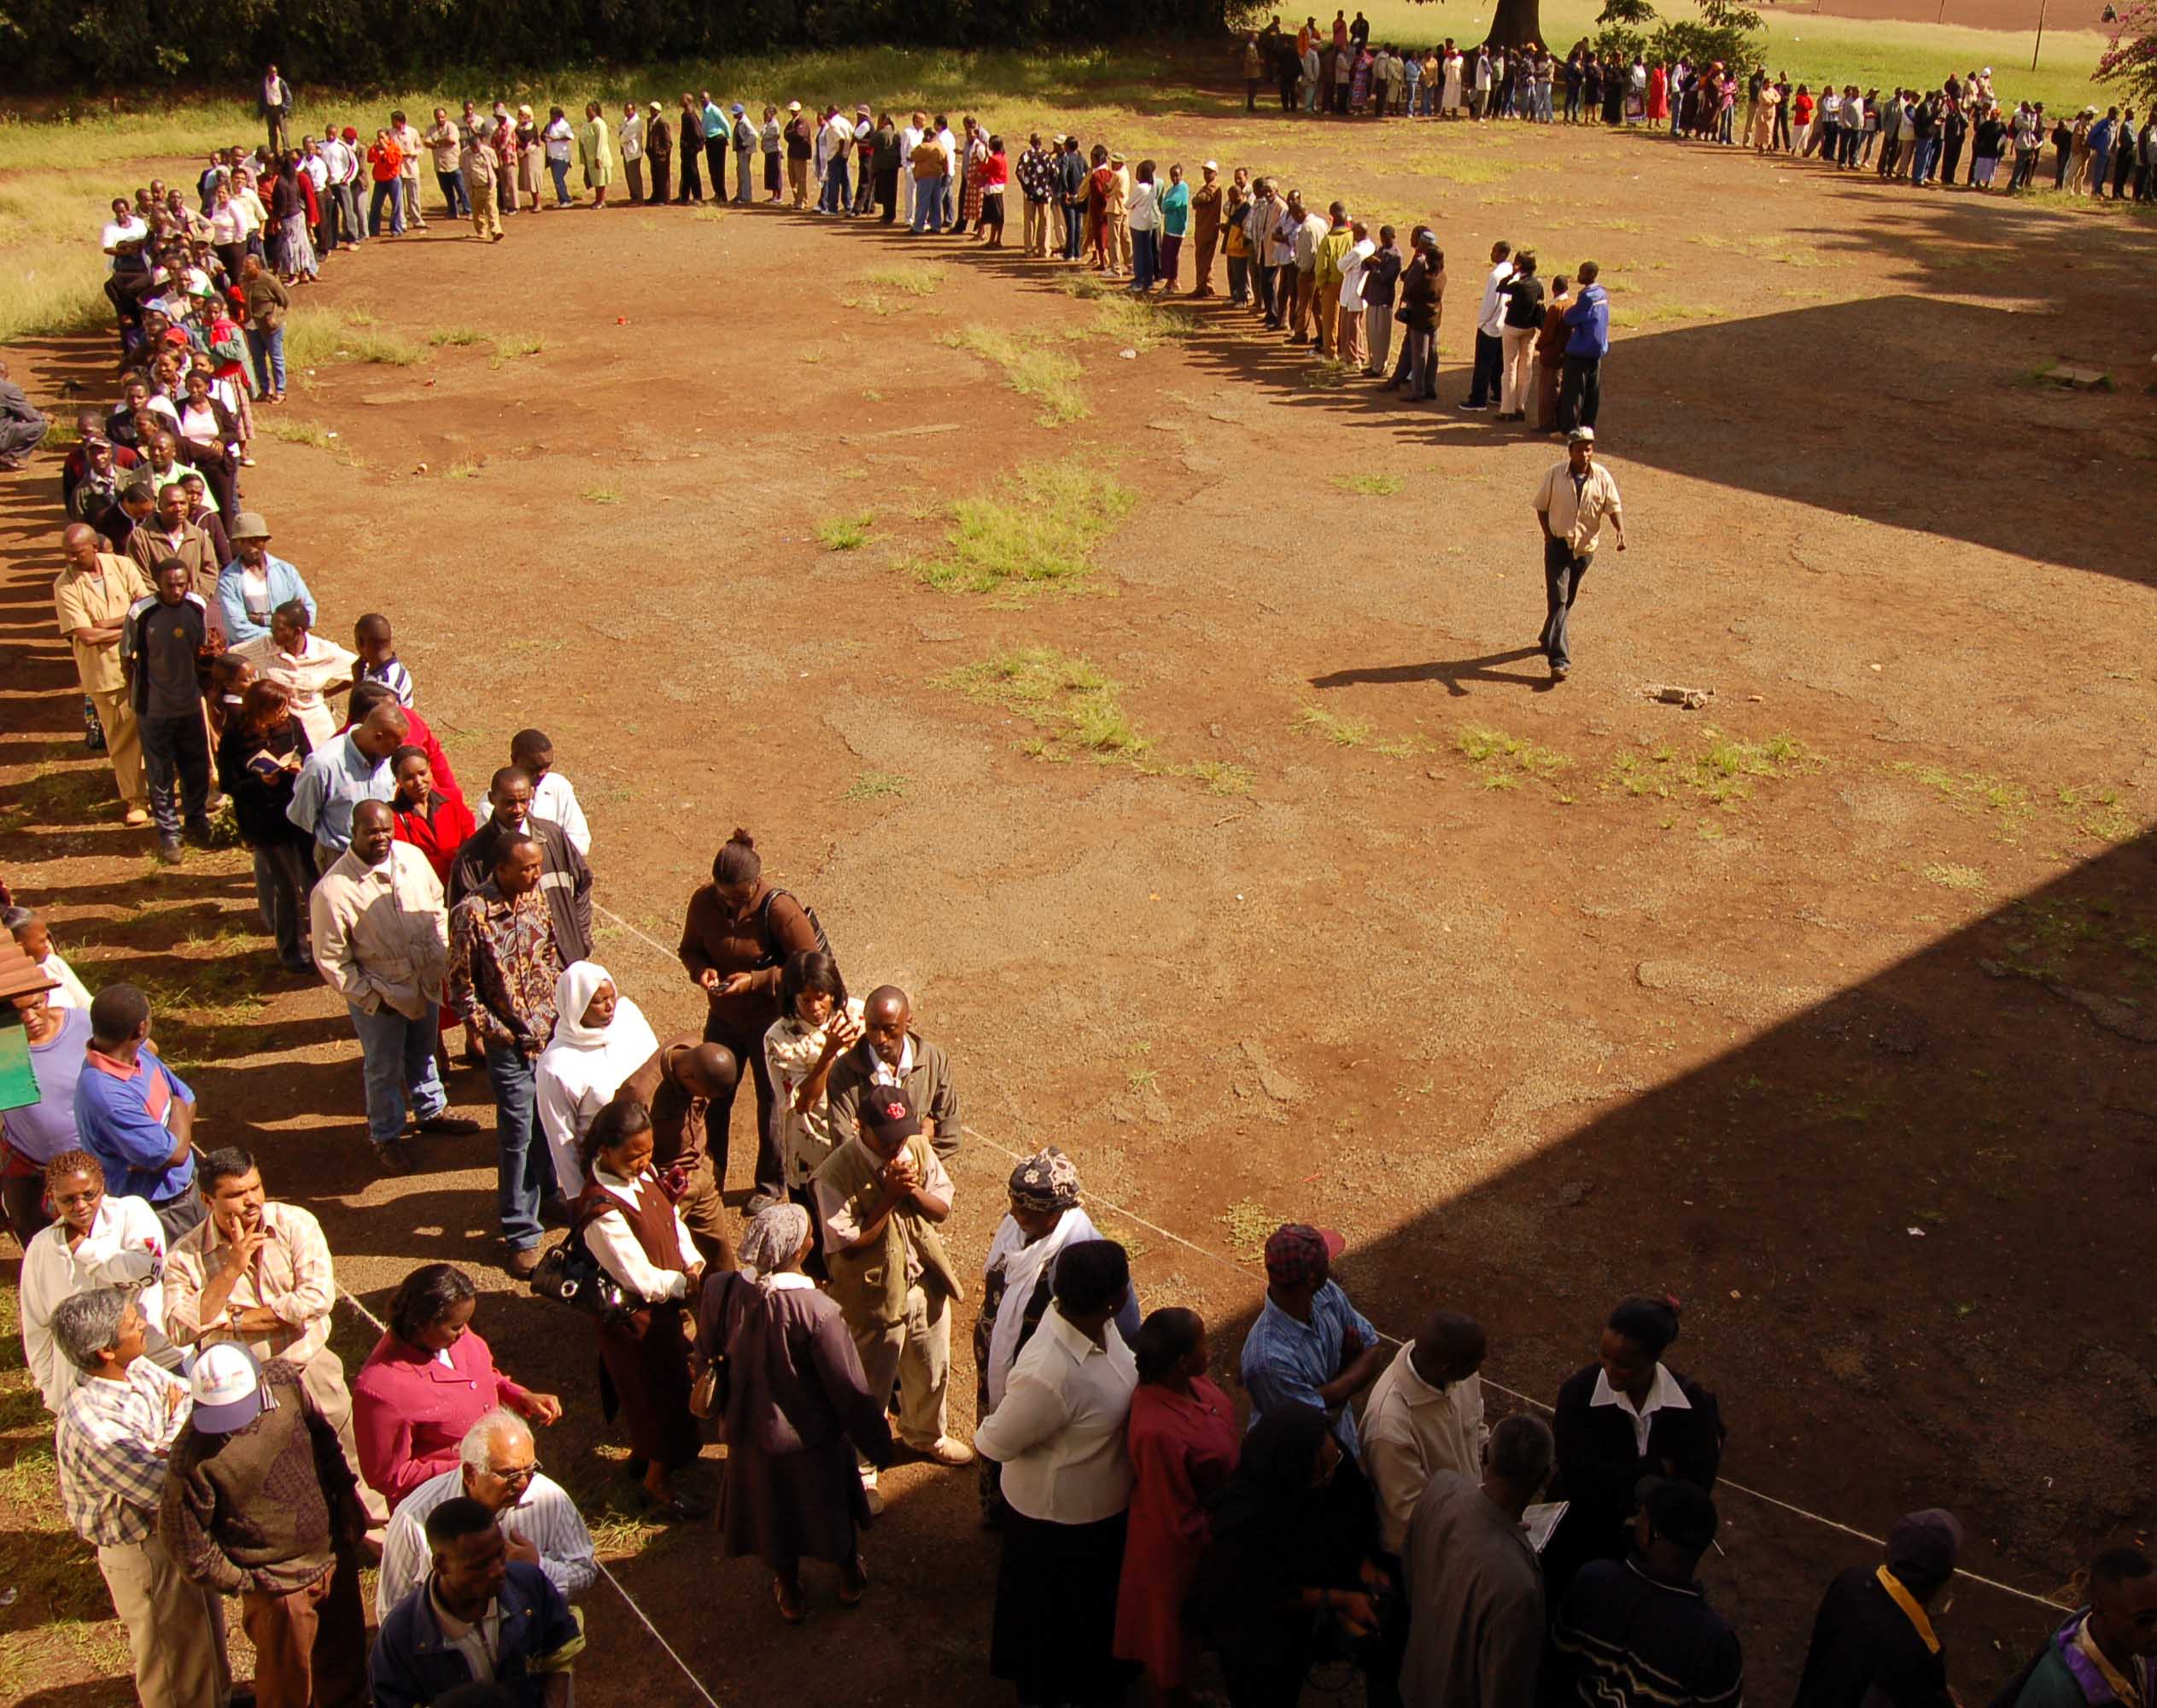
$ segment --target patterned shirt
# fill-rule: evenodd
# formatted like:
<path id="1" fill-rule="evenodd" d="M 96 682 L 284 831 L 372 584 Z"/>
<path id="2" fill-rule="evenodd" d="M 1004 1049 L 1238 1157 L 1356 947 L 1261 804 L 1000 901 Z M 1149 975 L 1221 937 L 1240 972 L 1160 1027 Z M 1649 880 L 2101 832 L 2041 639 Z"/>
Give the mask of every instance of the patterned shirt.
<path id="1" fill-rule="evenodd" d="M 1265 1413 L 1298 1404 L 1329 1410 L 1317 1390 L 1336 1378 L 1344 1367 L 1343 1350 L 1352 1332 L 1363 1348 L 1377 1344 L 1377 1331 L 1354 1308 L 1337 1283 L 1329 1281 L 1312 1296 L 1309 1322 L 1299 1321 L 1269 1300 L 1248 1335 L 1241 1355 L 1241 1375 L 1252 1404 L 1247 1427 L 1254 1427 Z M 1357 1428 L 1352 1407 L 1339 1406 L 1333 1429 L 1344 1451 L 1352 1458 L 1360 1458 Z"/>
<path id="2" fill-rule="evenodd" d="M 596 1581 L 597 1565 L 588 1530 L 576 1506 L 562 1488 L 543 1473 L 536 1473 L 516 1505 L 498 1516 L 505 1534 L 529 1541 L 539 1551 L 541 1569 L 566 1600 L 573 1600 Z M 432 1561 L 424 1528 L 427 1517 L 443 1502 L 465 1494 L 461 1463 L 419 1484 L 397 1506 L 386 1532 L 376 1597 L 377 1623 L 385 1622 L 397 1604 L 427 1579 Z"/>
<path id="3" fill-rule="evenodd" d="M 459 902 L 450 914 L 449 993 L 453 1007 L 488 1039 L 500 1044 L 528 1044 L 534 1053 L 550 1041 L 556 1018 L 554 988 L 565 965 L 557 943 L 550 907 L 537 888 L 513 899 L 505 898 L 491 878 Z"/>
<path id="4" fill-rule="evenodd" d="M 167 1478 L 167 1454 L 192 1412 L 187 1386 L 146 1358 L 137 1358 L 128 1368 L 125 1382 L 94 1378 L 79 1382 L 61 1407 L 56 1442 L 61 1494 L 67 1520 L 81 1539 L 95 1547 L 123 1547 L 143 1541 L 155 1530 Z"/>
<path id="5" fill-rule="evenodd" d="M 1060 177 L 1051 156 L 1041 149 L 1030 146 L 1020 154 L 1016 167 L 1016 175 L 1022 191 L 1029 202 L 1046 202 L 1059 188 Z"/>
<path id="6" fill-rule="evenodd" d="M 272 1202 L 263 1204 L 263 1223 L 267 1237 L 230 1291 L 229 1306 L 234 1313 L 267 1307 L 287 1326 L 272 1333 L 237 1337 L 222 1322 L 205 1326 L 200 1319 L 200 1297 L 209 1282 L 222 1270 L 228 1244 L 213 1218 L 207 1218 L 174 1244 L 167 1261 L 164 1281 L 166 1331 L 175 1342 L 192 1343 L 239 1337 L 261 1362 L 278 1356 L 301 1365 L 326 1346 L 336 1289 L 331 1255 L 319 1224 L 312 1214 L 296 1206 Z"/>

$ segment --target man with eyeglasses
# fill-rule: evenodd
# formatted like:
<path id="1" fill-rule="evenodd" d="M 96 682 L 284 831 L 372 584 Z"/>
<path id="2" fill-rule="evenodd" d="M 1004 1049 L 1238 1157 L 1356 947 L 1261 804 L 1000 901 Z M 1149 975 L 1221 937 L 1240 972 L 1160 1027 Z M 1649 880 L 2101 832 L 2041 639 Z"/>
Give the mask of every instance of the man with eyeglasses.
<path id="1" fill-rule="evenodd" d="M 377 1594 L 377 1623 L 428 1577 L 431 1551 L 424 1531 L 428 1515 L 450 1499 L 468 1495 L 494 1513 L 506 1541 L 509 1559 L 538 1566 L 566 1600 L 576 1599 L 598 1575 L 592 1541 L 575 1504 L 558 1485 L 541 1472 L 529 1429 L 522 1418 L 504 1408 L 481 1416 L 463 1437 L 459 1465 L 418 1486 L 397 1507 L 386 1532 Z"/>

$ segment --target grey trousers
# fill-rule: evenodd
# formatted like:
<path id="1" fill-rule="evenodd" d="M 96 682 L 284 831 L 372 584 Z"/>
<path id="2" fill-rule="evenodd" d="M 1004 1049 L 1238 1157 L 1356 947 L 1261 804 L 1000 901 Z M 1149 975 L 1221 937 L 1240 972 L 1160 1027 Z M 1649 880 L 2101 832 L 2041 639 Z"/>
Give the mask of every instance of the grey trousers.
<path id="1" fill-rule="evenodd" d="M 868 1392 L 880 1403 L 887 1400 L 896 1379 L 900 1395 L 898 1436 L 909 1446 L 927 1448 L 946 1433 L 946 1404 L 950 1365 L 950 1303 L 940 1290 L 931 1293 L 917 1283 L 908 1290 L 903 1322 L 890 1328 L 851 1331 L 863 1368 Z M 877 1472 L 865 1459 L 859 1459 L 865 1487 L 875 1487 Z"/>
<path id="2" fill-rule="evenodd" d="M 1373 376 L 1384 375 L 1390 354 L 1394 323 L 1391 306 L 1365 306 L 1363 312 L 1365 339 L 1367 348 L 1365 371 Z"/>
<path id="3" fill-rule="evenodd" d="M 1553 668 L 1569 668 L 1568 620 L 1581 583 L 1591 564 L 1593 553 L 1575 557 L 1564 539 L 1553 537 L 1546 540 L 1545 564 L 1547 612 L 1539 640 Z"/>

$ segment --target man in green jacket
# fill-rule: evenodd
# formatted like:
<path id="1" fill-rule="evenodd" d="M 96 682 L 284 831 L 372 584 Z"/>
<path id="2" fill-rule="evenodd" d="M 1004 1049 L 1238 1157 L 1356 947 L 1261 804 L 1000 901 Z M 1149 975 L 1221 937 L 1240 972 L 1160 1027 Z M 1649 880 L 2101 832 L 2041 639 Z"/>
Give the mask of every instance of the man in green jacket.
<path id="1" fill-rule="evenodd" d="M 2134 1547 L 2118 1547 L 2097 1555 L 2089 1573 L 2090 1605 L 2063 1623 L 2025 1673 L 2013 1699 L 2016 1708 L 2099 1708 L 2116 1705 L 2147 1708 L 2157 1687 L 2157 1575 L 2148 1555 Z"/>

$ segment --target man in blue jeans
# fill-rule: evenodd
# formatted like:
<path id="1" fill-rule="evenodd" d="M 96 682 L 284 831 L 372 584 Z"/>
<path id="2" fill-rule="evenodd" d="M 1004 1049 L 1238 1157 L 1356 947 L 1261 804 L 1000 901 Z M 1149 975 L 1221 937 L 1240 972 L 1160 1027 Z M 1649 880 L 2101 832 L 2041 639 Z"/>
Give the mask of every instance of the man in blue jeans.
<path id="1" fill-rule="evenodd" d="M 528 1279 L 538 1266 L 542 1211 L 558 1212 L 560 1194 L 547 1145 L 535 1136 L 535 1061 L 551 1039 L 556 1019 L 555 986 L 566 965 L 549 906 L 540 889 L 544 855 L 537 839 L 519 830 L 495 840 L 491 877 L 459 901 L 450 913 L 448 986 L 452 1003 L 482 1038 L 496 1106 L 498 1144 L 498 1208 L 502 1237 L 510 1251 L 505 1267 L 514 1278 Z"/>
<path id="2" fill-rule="evenodd" d="M 1594 428 L 1599 413 L 1599 366 L 1609 348 L 1609 307 L 1607 292 L 1599 284 L 1599 269 L 1596 261 L 1581 262 L 1576 275 L 1581 288 L 1575 301 L 1561 317 L 1568 333 L 1563 354 L 1557 415 L 1558 430 L 1570 435 L 1577 427 Z"/>
<path id="3" fill-rule="evenodd" d="M 426 857 L 412 845 L 395 840 L 395 812 L 384 801 L 366 798 L 352 809 L 350 845 L 317 880 L 309 904 L 313 956 L 320 975 L 344 998 L 362 1050 L 368 1132 L 384 1173 L 411 1173 L 414 1164 L 402 1143 L 408 1105 L 418 1133 L 470 1134 L 478 1130 L 477 1122 L 445 1114 L 447 1100 L 438 1072 L 439 1003 L 447 960 L 447 916 L 441 885 Z"/>
<path id="4" fill-rule="evenodd" d="M 1546 618 L 1537 643 L 1546 654 L 1552 681 L 1564 681 L 1570 671 L 1568 627 L 1570 611 L 1599 541 L 1600 529 L 1605 520 L 1612 526 L 1621 553 L 1626 549 L 1621 498 L 1614 477 L 1594 461 L 1595 433 L 1591 427 L 1576 427 L 1568 433 L 1568 459 L 1546 471 L 1533 501 L 1545 541 Z"/>

